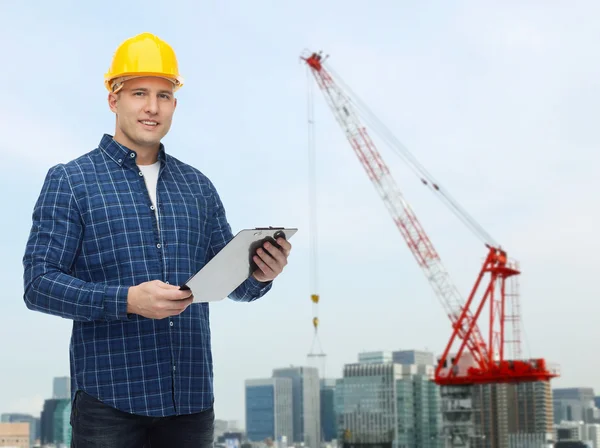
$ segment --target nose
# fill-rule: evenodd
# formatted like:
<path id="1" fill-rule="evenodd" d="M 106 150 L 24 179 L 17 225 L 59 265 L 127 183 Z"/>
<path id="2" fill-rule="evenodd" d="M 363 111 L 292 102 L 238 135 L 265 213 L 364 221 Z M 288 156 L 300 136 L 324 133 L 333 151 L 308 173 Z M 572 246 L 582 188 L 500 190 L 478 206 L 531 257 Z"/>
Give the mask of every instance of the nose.
<path id="1" fill-rule="evenodd" d="M 145 111 L 146 113 L 154 115 L 158 113 L 158 101 L 156 97 L 152 95 L 147 95 L 147 101 L 145 107 Z"/>

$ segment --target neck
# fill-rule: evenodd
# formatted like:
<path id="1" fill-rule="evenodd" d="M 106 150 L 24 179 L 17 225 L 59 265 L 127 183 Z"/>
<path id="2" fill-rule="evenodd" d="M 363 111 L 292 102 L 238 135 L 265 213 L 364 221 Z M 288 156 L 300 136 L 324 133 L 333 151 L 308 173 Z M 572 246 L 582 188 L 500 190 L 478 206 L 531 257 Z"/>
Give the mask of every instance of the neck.
<path id="1" fill-rule="evenodd" d="M 158 146 L 156 149 L 140 148 L 134 150 L 137 152 L 136 165 L 150 165 L 155 163 L 158 159 Z"/>
<path id="2" fill-rule="evenodd" d="M 137 153 L 136 162 L 137 165 L 150 165 L 155 163 L 158 159 L 158 155 L 160 144 L 146 146 L 140 145 L 135 143 L 129 139 L 123 134 L 117 131 L 113 139 L 120 144 L 136 152 Z"/>

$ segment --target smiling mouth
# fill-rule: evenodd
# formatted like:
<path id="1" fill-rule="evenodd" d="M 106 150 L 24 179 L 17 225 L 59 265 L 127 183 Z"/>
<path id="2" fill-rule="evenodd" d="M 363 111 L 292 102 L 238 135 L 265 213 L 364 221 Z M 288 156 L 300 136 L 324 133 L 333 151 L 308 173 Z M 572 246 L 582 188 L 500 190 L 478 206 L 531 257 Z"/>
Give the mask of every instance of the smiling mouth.
<path id="1" fill-rule="evenodd" d="M 151 120 L 140 120 L 138 121 L 144 125 L 154 127 L 158 125 L 158 122 Z"/>

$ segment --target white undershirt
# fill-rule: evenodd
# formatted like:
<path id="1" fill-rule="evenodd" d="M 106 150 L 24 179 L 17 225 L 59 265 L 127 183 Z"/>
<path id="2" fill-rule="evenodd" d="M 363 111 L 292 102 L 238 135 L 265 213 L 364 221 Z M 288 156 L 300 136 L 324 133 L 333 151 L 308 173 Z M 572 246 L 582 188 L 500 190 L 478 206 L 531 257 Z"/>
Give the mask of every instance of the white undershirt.
<path id="1" fill-rule="evenodd" d="M 156 204 L 156 196 L 157 184 L 158 176 L 160 168 L 160 160 L 151 165 L 138 165 L 138 167 L 143 174 L 145 181 L 155 213 L 156 218 L 158 224 L 158 208 Z"/>

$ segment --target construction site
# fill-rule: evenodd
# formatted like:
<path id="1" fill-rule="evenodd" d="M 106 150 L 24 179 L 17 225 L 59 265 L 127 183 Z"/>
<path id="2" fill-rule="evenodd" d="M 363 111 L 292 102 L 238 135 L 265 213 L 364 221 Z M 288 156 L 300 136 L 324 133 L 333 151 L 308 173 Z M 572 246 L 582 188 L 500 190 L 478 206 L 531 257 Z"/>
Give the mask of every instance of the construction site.
<path id="1" fill-rule="evenodd" d="M 431 381 L 439 386 L 441 401 L 440 444 L 430 446 L 483 448 L 531 448 L 554 446 L 552 389 L 551 380 L 559 376 L 559 369 L 542 358 L 524 358 L 521 349 L 520 274 L 519 263 L 455 200 L 357 97 L 327 63 L 328 56 L 320 52 L 307 51 L 301 57 L 341 130 L 350 146 L 386 207 L 406 246 L 425 276 L 448 319 L 448 340 L 443 351 L 437 358 Z M 376 135 L 399 155 L 423 184 L 481 241 L 482 253 L 472 254 L 485 260 L 466 295 L 459 291 L 427 233 L 406 199 L 373 140 L 371 135 Z M 340 416 L 338 432 L 343 446 L 358 448 L 373 446 L 386 446 L 402 448 L 396 423 L 389 423 L 389 435 L 375 443 L 367 443 L 368 438 Z M 311 152 L 311 181 L 314 185 L 314 132 L 310 129 L 315 120 L 313 107 L 309 102 L 309 145 Z M 319 323 L 317 308 L 320 298 L 313 280 L 311 300 L 315 309 L 313 323 L 317 342 Z M 315 209 L 316 189 L 311 184 L 311 207 Z M 314 343 L 309 357 L 325 357 L 323 351 L 314 351 Z M 316 234 L 318 223 L 313 215 L 311 233 Z M 316 240 L 313 240 L 313 257 L 316 257 Z M 314 280 L 317 274 L 316 266 L 311 274 Z"/>
<path id="2" fill-rule="evenodd" d="M 117 9 L 88 2 L 3 2 L 5 51 L 3 133 L 5 220 L 3 333 L 0 405 L 0 446 L 59 447 L 88 436 L 116 439 L 122 434 L 138 439 L 136 431 L 108 432 L 93 412 L 103 404 L 159 425 L 212 409 L 213 428 L 190 424 L 189 430 L 217 448 L 600 448 L 600 360 L 593 353 L 598 318 L 597 285 L 600 209 L 599 143 L 600 63 L 593 53 L 600 38 L 600 2 L 406 2 L 316 1 L 286 2 L 180 2 L 172 12 L 153 1 L 121 3 Z M 239 264 L 212 260 L 237 234 L 258 236 L 256 230 L 281 231 L 293 249 L 266 243 L 263 271 L 244 249 Z M 196 294 L 188 284 L 205 266 L 221 263 L 219 274 L 207 276 L 213 284 L 237 270 L 242 282 L 227 297 L 197 283 Z M 87 403 L 90 426 L 77 424 Z M 173 441 L 187 432 L 172 427 Z M 148 440 L 162 433 L 147 428 Z M 142 283 L 166 296 L 163 301 Z"/>

